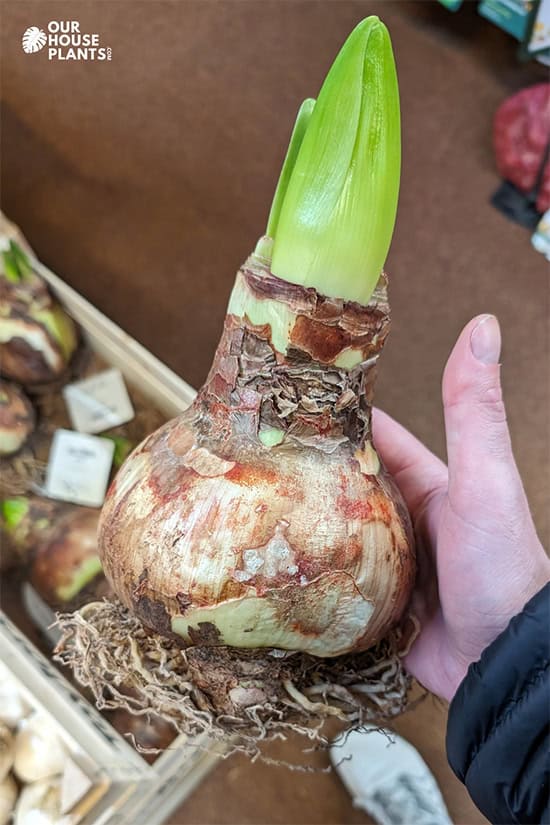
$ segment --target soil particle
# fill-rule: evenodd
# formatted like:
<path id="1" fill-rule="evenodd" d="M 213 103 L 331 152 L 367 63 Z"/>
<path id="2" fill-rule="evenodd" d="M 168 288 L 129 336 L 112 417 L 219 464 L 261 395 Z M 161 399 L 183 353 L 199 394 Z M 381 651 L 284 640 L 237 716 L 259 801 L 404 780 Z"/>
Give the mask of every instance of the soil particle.
<path id="1" fill-rule="evenodd" d="M 134 608 L 136 613 L 146 626 L 157 632 L 165 635 L 172 636 L 170 617 L 164 605 L 160 602 L 156 601 L 145 595 L 141 595 L 134 603 Z"/>
<path id="2" fill-rule="evenodd" d="M 190 626 L 188 628 L 188 633 L 194 645 L 205 645 L 216 646 L 222 644 L 221 636 L 216 626 L 210 622 L 199 622 L 197 629 Z"/>

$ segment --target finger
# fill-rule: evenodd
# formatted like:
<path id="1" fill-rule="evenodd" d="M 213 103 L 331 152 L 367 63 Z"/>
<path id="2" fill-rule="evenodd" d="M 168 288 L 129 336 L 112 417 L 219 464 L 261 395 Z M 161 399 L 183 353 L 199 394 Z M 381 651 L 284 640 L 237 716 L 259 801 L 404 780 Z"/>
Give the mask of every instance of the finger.
<path id="1" fill-rule="evenodd" d="M 474 507 L 479 514 L 485 507 L 494 520 L 496 514 L 495 507 L 500 505 L 505 509 L 518 503 L 517 498 L 522 496 L 522 487 L 513 456 L 500 383 L 500 364 L 501 336 L 498 321 L 494 315 L 482 315 L 475 318 L 464 328 L 448 360 L 443 377 L 443 393 L 449 472 L 449 500 L 459 515 L 466 517 Z"/>
<path id="2" fill-rule="evenodd" d="M 447 480 L 447 469 L 444 463 L 407 430 L 388 415 L 379 409 L 373 409 L 373 433 L 376 449 L 385 465 L 397 484 L 413 517 L 428 499 L 437 491 L 446 488 Z"/>

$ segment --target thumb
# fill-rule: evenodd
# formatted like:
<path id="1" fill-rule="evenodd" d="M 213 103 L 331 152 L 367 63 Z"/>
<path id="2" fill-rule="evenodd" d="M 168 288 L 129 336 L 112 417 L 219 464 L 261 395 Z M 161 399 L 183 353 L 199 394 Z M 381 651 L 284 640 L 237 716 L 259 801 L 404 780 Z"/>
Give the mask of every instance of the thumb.
<path id="1" fill-rule="evenodd" d="M 494 524 L 496 509 L 507 511 L 518 504 L 518 496 L 522 497 L 523 491 L 513 456 L 500 383 L 500 365 L 501 335 L 498 321 L 494 315 L 481 315 L 469 322 L 460 335 L 447 363 L 443 378 L 443 396 L 449 472 L 449 499 L 457 514 L 468 520 L 473 510 L 480 516 L 486 509 Z"/>

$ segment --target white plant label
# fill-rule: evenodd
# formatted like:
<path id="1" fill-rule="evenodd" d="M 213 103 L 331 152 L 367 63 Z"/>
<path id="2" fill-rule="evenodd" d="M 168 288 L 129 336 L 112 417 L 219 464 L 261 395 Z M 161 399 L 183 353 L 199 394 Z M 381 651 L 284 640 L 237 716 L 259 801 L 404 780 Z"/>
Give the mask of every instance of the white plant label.
<path id="1" fill-rule="evenodd" d="M 83 433 L 96 434 L 130 421 L 134 416 L 134 411 L 122 375 L 118 369 L 109 369 L 85 379 L 68 385 L 62 390 L 72 424 L 75 429 Z"/>
<path id="2" fill-rule="evenodd" d="M 115 446 L 112 440 L 75 432 L 70 430 L 60 429 L 55 432 L 52 443 L 47 470 L 45 492 L 50 497 L 77 504 L 93 507 L 100 507 L 103 503 L 107 488 Z"/>

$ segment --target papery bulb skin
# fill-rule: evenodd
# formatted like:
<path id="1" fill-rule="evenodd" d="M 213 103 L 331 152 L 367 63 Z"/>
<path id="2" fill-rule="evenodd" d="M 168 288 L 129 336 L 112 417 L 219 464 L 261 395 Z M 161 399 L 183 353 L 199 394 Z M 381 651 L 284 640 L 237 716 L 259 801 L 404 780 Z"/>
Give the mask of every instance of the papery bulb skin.
<path id="1" fill-rule="evenodd" d="M 125 462 L 110 490 L 100 519 L 99 546 L 104 570 L 120 600 L 152 630 L 190 644 L 300 650 L 323 658 L 363 650 L 380 640 L 402 615 L 410 596 L 416 568 L 410 520 L 400 494 L 373 449 L 370 427 L 370 407 L 377 360 L 388 331 L 389 315 L 384 274 L 367 306 L 321 296 L 315 290 L 281 281 L 253 256 L 239 272 L 211 373 L 192 406 L 146 439 Z"/>

